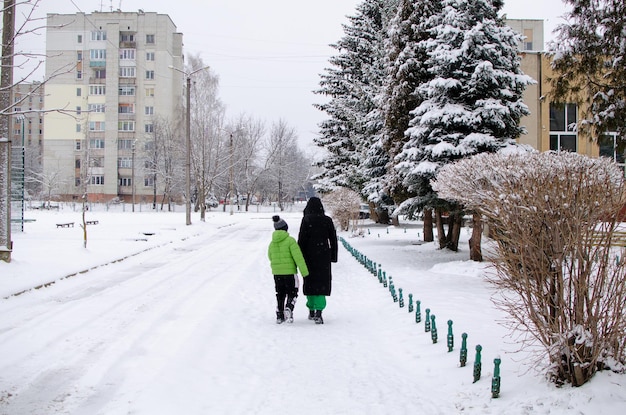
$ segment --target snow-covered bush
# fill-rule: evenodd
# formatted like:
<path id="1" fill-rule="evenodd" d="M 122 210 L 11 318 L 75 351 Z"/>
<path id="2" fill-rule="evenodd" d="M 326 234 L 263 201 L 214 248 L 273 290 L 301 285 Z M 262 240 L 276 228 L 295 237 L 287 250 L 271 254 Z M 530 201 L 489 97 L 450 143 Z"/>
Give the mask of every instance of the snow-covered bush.
<path id="1" fill-rule="evenodd" d="M 556 383 L 568 382 L 578 387 L 588 381 L 598 369 L 609 367 L 615 370 L 623 370 L 626 359 L 626 317 L 622 311 L 626 302 L 626 272 L 625 249 L 614 246 L 619 213 L 625 202 L 623 171 L 608 159 L 595 159 L 569 152 L 517 154 L 482 154 L 442 168 L 433 187 L 442 197 L 457 201 L 484 215 L 496 247 L 493 262 L 497 271 L 493 281 L 500 290 L 495 303 L 508 313 L 511 326 L 528 334 L 542 345 L 550 360 L 552 378 Z"/>
<path id="2" fill-rule="evenodd" d="M 360 204 L 362 203 L 359 194 L 347 188 L 339 187 L 324 196 L 323 200 L 326 208 L 331 211 L 334 219 L 339 225 L 340 229 L 344 231 L 349 231 L 350 221 L 358 218 Z"/>

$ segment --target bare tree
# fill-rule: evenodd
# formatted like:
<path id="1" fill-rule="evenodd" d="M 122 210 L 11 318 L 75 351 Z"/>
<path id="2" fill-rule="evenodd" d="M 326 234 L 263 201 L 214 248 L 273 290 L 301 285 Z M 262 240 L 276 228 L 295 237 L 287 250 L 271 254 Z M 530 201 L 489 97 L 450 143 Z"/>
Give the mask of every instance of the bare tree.
<path id="1" fill-rule="evenodd" d="M 162 189 L 162 197 L 160 205 L 162 211 L 166 202 L 170 212 L 172 208 L 172 202 L 177 195 L 175 189 L 181 188 L 184 181 L 182 167 L 183 163 L 182 142 L 178 132 L 181 130 L 174 121 L 157 117 L 153 123 L 153 133 L 148 139 L 148 148 L 146 152 L 147 166 L 147 173 L 152 176 L 153 196 L 153 208 L 156 209 L 158 188 Z"/>
<path id="2" fill-rule="evenodd" d="M 225 107 L 218 97 L 219 79 L 213 72 L 207 69 L 195 73 L 191 90 L 191 129 L 193 182 L 195 186 L 192 198 L 196 211 L 200 210 L 201 220 L 205 221 L 206 203 L 207 197 L 211 192 L 215 178 L 214 174 L 218 171 L 221 176 L 223 168 L 218 167 L 217 164 L 223 164 L 223 144 L 222 129 L 225 112 Z M 206 66 L 199 56 L 189 55 L 187 61 L 187 69 L 189 73 Z"/>
<path id="3" fill-rule="evenodd" d="M 491 281 L 500 289 L 496 304 L 508 313 L 510 326 L 527 334 L 542 346 L 550 360 L 552 378 L 556 383 L 568 382 L 577 387 L 590 380 L 596 371 L 604 367 L 616 368 L 626 362 L 626 320 L 623 309 L 626 299 L 626 250 L 614 246 L 620 210 L 625 202 L 624 176 L 619 167 L 607 159 L 593 159 L 574 153 L 559 153 L 550 152 L 507 155 L 485 154 L 444 167 L 433 186 L 442 196 L 462 203 L 485 217 L 496 245 L 494 259 L 496 277 Z"/>
<path id="4" fill-rule="evenodd" d="M 348 231 L 350 226 L 350 222 L 358 218 L 359 209 L 361 201 L 360 195 L 352 190 L 344 187 L 339 187 L 324 195 L 324 203 L 332 213 L 334 219 L 339 222 L 340 229 L 344 231 Z"/>

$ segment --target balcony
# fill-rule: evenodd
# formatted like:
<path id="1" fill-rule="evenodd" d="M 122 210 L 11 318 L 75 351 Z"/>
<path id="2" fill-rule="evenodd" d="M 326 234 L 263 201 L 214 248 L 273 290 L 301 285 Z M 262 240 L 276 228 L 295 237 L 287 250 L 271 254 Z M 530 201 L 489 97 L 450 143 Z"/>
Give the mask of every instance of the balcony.
<path id="1" fill-rule="evenodd" d="M 106 61 L 90 61 L 88 65 L 92 68 L 105 68 L 106 66 Z"/>
<path id="2" fill-rule="evenodd" d="M 130 49 L 136 49 L 136 42 L 134 41 L 120 41 L 119 47 L 121 48 Z"/>

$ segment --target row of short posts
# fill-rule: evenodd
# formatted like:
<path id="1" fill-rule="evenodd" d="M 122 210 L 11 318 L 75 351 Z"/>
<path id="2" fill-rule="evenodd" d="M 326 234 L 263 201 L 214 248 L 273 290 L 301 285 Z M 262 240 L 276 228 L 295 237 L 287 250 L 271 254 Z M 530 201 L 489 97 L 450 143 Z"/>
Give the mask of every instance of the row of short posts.
<path id="1" fill-rule="evenodd" d="M 383 287 L 388 288 L 394 302 L 398 302 L 401 309 L 405 307 L 402 288 L 398 288 L 397 292 L 391 276 L 387 276 L 385 271 L 383 271 L 381 265 L 368 259 L 367 257 L 351 246 L 344 238 L 340 238 L 343 245 L 368 271 L 378 278 L 379 283 L 383 284 Z M 432 314 L 430 308 L 425 308 L 424 327 L 425 332 L 430 333 L 433 344 L 438 343 L 438 335 L 436 321 L 436 316 Z M 494 360 L 494 372 L 491 390 L 493 398 L 498 398 L 500 394 L 500 369 L 501 359 L 497 356 Z M 475 348 L 475 355 L 473 371 L 473 375 L 474 383 L 480 380 L 482 367 L 482 346 L 478 344 Z M 416 323 L 422 322 L 421 305 L 421 300 L 413 301 L 413 293 L 408 294 L 408 313 L 415 311 L 415 319 Z M 467 363 L 468 352 L 467 347 L 467 334 L 462 332 L 462 339 L 460 351 L 460 367 L 465 367 Z M 446 341 L 448 352 L 452 352 L 454 347 L 453 320 L 447 320 L 448 327 Z"/>

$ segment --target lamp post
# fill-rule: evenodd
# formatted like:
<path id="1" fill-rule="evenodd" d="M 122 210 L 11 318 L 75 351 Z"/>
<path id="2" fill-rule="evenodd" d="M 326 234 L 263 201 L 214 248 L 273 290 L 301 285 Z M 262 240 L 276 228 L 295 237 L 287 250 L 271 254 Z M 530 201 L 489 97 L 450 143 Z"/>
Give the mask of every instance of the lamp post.
<path id="1" fill-rule="evenodd" d="M 186 217 L 186 225 L 191 225 L 191 188 L 190 184 L 191 180 L 190 178 L 191 172 L 191 143 L 190 124 L 191 126 L 190 117 L 191 117 L 190 106 L 191 76 L 198 72 L 209 68 L 209 66 L 203 67 L 190 72 L 186 72 L 173 66 L 169 66 L 170 68 L 183 74 L 186 78 L 186 118 L 185 122 L 186 126 L 186 147 L 185 178 Z"/>

